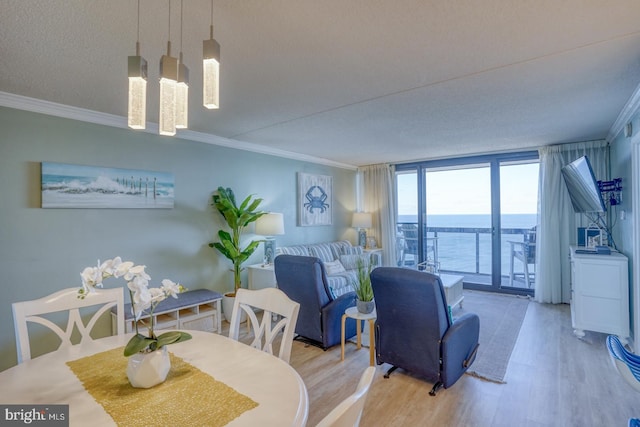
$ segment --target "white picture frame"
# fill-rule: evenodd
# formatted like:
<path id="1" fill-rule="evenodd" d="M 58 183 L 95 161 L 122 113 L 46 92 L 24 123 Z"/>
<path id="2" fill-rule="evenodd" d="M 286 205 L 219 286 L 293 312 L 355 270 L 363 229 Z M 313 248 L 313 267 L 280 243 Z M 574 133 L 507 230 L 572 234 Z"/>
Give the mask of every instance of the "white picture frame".
<path id="1" fill-rule="evenodd" d="M 298 172 L 298 220 L 300 226 L 315 226 L 332 225 L 332 177 L 325 175 L 317 175 Z"/>

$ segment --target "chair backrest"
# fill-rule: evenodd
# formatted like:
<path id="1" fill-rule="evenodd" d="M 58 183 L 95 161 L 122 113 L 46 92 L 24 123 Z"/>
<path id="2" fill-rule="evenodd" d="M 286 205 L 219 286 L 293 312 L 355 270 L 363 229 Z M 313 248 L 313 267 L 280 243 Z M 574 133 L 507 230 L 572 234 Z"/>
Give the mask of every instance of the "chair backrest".
<path id="1" fill-rule="evenodd" d="M 433 380 L 440 379 L 440 342 L 450 326 L 450 320 L 443 287 L 439 277 L 430 273 L 405 268 L 391 267 L 379 267 L 371 272 L 371 279 L 376 305 L 377 318 L 376 323 L 376 351 L 379 363 L 384 362 L 424 375 Z"/>
<path id="2" fill-rule="evenodd" d="M 288 363 L 289 362 L 295 327 L 297 321 L 300 304 L 288 298 L 284 292 L 276 288 L 266 288 L 259 290 L 239 289 L 236 294 L 230 325 L 229 337 L 235 340 L 239 338 L 240 323 L 242 311 L 246 312 L 254 334 L 254 340 L 250 345 L 255 348 L 273 354 L 273 344 L 276 337 L 282 332 L 282 337 L 278 357 Z M 254 308 L 263 310 L 262 321 L 258 321 Z M 277 315 L 279 319 L 272 320 L 272 315 Z"/>
<path id="3" fill-rule="evenodd" d="M 535 263 L 536 241 L 536 227 L 534 227 L 524 234 L 524 239 L 523 254 L 526 258 L 526 262 L 531 264 Z"/>
<path id="4" fill-rule="evenodd" d="M 28 323 L 37 323 L 47 328 L 56 334 L 61 340 L 59 348 L 73 345 L 72 336 L 76 330 L 80 335 L 80 342 L 93 339 L 91 333 L 98 319 L 105 313 L 110 311 L 112 307 L 116 307 L 117 313 L 116 330 L 118 334 L 124 334 L 124 297 L 123 288 L 103 289 L 88 293 L 84 299 L 78 298 L 78 287 L 64 289 L 40 299 L 13 303 L 12 307 L 14 322 L 18 363 L 31 359 L 31 351 L 29 338 Z M 55 313 L 68 311 L 67 325 L 64 329 L 43 315 Z M 82 321 L 80 309 L 93 306 L 100 306 L 98 310 L 92 314 L 87 324 Z"/>
<path id="5" fill-rule="evenodd" d="M 606 343 L 613 365 L 627 383 L 631 385 L 635 390 L 640 392 L 640 356 L 634 354 L 626 350 L 617 336 L 611 335 L 607 337 Z"/>
<path id="6" fill-rule="evenodd" d="M 364 372 L 354 393 L 345 399 L 320 421 L 317 427 L 355 427 L 359 426 L 366 398 L 374 377 L 375 371 L 375 367 L 368 367 Z"/>
<path id="7" fill-rule="evenodd" d="M 319 258 L 314 257 L 291 255 L 278 255 L 274 261 L 275 278 L 279 288 L 290 298 L 301 305 L 295 333 L 318 342 L 323 342 L 323 332 L 321 324 L 321 318 L 322 308 L 331 302 L 325 267 Z"/>
<path id="8" fill-rule="evenodd" d="M 411 253 L 417 252 L 418 240 L 418 227 L 414 224 L 401 224 L 401 230 L 403 234 L 404 239 L 407 250 Z"/>

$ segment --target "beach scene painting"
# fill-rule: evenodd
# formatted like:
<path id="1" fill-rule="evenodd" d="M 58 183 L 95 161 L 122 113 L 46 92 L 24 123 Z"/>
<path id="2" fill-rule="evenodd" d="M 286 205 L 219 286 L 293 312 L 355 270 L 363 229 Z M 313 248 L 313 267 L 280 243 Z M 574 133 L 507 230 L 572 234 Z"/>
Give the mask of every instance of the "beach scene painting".
<path id="1" fill-rule="evenodd" d="M 42 208 L 158 208 L 169 209 L 174 207 L 174 178 L 172 173 L 89 166 L 46 162 L 42 162 L 41 169 Z"/>

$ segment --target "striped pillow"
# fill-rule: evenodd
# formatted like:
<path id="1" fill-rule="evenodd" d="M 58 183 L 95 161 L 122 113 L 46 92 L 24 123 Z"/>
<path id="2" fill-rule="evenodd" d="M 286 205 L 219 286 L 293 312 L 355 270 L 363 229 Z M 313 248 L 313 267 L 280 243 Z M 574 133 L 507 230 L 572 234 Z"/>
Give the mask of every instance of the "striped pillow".
<path id="1" fill-rule="evenodd" d="M 293 255 L 300 256 L 308 256 L 310 255 L 308 250 L 306 246 L 299 245 L 299 246 L 278 247 L 275 251 L 279 254 Z"/>
<path id="2" fill-rule="evenodd" d="M 335 260 L 335 258 L 331 249 L 331 243 L 317 243 L 319 244 L 310 245 L 309 248 L 310 255 L 319 258 L 323 262 L 327 262 Z"/>
<path id="3" fill-rule="evenodd" d="M 342 249 L 341 255 L 359 255 L 363 254 L 363 248 L 360 246 L 344 246 Z"/>

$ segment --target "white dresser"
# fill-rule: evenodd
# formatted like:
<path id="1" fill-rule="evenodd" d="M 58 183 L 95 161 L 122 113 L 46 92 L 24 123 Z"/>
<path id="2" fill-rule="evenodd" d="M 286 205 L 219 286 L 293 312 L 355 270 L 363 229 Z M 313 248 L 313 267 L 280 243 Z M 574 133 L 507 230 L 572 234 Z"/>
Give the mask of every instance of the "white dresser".
<path id="1" fill-rule="evenodd" d="M 617 335 L 624 341 L 628 341 L 630 333 L 629 322 L 629 296 L 628 263 L 627 257 L 614 251 L 609 255 L 579 253 L 580 247 L 571 246 L 571 284 L 572 288 L 571 303 L 572 326 L 577 337 L 583 337 L 585 330 Z"/>

